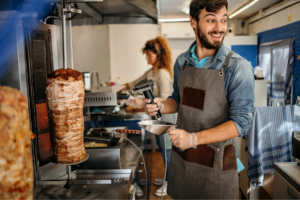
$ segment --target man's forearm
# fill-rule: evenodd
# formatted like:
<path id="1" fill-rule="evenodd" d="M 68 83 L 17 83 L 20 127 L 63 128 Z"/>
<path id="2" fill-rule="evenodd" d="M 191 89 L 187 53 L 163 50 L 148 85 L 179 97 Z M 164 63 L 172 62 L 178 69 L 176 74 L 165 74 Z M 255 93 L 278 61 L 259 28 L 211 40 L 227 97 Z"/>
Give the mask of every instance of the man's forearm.
<path id="1" fill-rule="evenodd" d="M 209 144 L 224 141 L 233 138 L 238 137 L 239 135 L 238 131 L 233 121 L 230 120 L 218 126 L 207 130 L 201 131 L 196 133 L 198 144 L 199 145 L 205 144 Z"/>
<path id="2" fill-rule="evenodd" d="M 174 99 L 170 98 L 169 98 L 166 100 L 161 102 L 164 106 L 164 108 L 162 114 L 171 114 L 176 113 L 178 112 L 177 107 L 178 106 L 176 101 Z"/>

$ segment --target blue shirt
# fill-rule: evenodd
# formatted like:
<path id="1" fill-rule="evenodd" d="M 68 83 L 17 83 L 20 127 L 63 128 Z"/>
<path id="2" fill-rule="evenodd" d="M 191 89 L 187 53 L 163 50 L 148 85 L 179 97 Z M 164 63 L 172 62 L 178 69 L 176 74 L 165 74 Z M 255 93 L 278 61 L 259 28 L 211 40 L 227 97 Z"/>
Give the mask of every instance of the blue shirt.
<path id="1" fill-rule="evenodd" d="M 192 55 L 193 60 L 194 58 L 195 63 L 195 67 L 198 68 L 203 68 L 208 60 L 210 58 L 208 57 L 204 58 L 199 61 L 197 56 L 196 55 L 196 49 L 197 45 L 196 44 L 192 47 L 191 51 Z"/>
<path id="2" fill-rule="evenodd" d="M 228 66 L 225 70 L 224 84 L 226 96 L 228 102 L 229 108 L 229 119 L 235 123 L 237 129 L 240 136 L 246 135 L 248 130 L 250 127 L 253 119 L 252 114 L 254 110 L 254 79 L 253 68 L 250 62 L 235 53 L 230 60 Z M 179 110 L 181 99 L 178 87 L 178 80 L 179 74 L 186 60 L 188 66 L 196 67 L 195 60 L 193 59 L 191 51 L 196 43 L 196 40 L 187 51 L 178 56 L 174 66 L 174 74 L 173 93 L 169 98 L 174 99 L 177 103 Z M 216 70 L 222 70 L 222 65 L 230 51 L 223 43 L 222 45 L 215 54 L 210 57 L 205 64 L 204 68 Z"/>

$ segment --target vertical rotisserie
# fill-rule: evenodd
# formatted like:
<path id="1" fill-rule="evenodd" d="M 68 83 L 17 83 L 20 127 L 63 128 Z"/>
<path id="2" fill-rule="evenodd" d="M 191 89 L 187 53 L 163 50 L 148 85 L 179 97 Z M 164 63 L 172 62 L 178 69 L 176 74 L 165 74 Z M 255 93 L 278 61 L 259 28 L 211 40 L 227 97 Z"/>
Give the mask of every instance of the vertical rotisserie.
<path id="1" fill-rule="evenodd" d="M 69 69 L 59 69 L 48 75 L 46 88 L 46 92 L 51 122 L 53 145 L 53 155 L 56 160 L 60 162 L 76 162 L 85 158 L 86 154 L 83 140 L 84 124 L 83 113 L 84 95 L 85 97 L 84 85 L 81 73 L 75 70 Z"/>

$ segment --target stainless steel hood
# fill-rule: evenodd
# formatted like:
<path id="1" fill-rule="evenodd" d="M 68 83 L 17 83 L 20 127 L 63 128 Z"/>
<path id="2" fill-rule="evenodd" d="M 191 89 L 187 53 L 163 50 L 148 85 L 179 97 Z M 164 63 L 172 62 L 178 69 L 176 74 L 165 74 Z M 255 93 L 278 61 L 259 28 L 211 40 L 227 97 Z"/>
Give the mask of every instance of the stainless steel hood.
<path id="1" fill-rule="evenodd" d="M 156 5 L 155 0 L 105 0 L 101 3 L 78 3 L 78 7 L 83 10 L 83 14 L 79 15 L 72 21 L 72 25 L 100 24 L 133 24 L 140 23 L 153 24 L 157 24 L 157 9 Z"/>

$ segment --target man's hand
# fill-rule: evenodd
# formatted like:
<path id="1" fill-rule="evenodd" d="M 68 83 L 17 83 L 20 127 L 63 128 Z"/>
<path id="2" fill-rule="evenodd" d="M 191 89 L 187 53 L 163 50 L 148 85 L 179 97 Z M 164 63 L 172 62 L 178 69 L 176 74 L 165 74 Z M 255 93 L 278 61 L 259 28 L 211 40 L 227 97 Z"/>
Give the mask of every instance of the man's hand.
<path id="1" fill-rule="evenodd" d="M 190 147 L 196 148 L 198 144 L 196 135 L 194 134 L 196 133 L 189 133 L 184 130 L 180 129 L 174 129 L 169 132 L 170 138 L 173 145 L 181 149 L 185 149 L 192 148 Z"/>
<path id="2" fill-rule="evenodd" d="M 145 99 L 145 97 L 143 100 L 145 104 L 145 111 L 147 115 L 152 116 L 156 115 L 158 110 L 160 110 L 162 113 L 161 107 L 162 109 L 162 106 L 161 101 L 157 98 L 156 98 L 152 101 L 157 104 L 150 104 L 150 100 L 149 99 Z"/>

